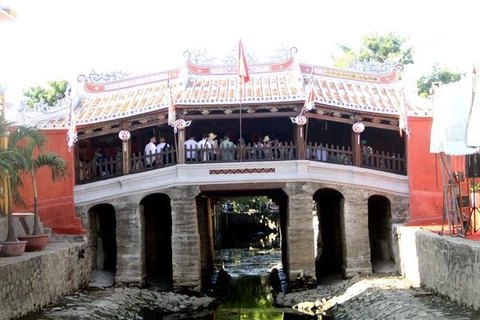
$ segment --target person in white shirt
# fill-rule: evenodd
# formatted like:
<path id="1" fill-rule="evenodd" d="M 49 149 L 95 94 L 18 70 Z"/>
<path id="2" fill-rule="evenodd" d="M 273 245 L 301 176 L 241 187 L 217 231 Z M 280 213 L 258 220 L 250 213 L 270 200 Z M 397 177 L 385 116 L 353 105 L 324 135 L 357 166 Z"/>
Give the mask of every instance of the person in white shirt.
<path id="1" fill-rule="evenodd" d="M 195 139 L 195 136 L 191 135 L 187 141 L 185 141 L 186 157 L 186 161 L 189 162 L 194 162 L 196 159 L 196 151 L 193 151 L 198 147 L 198 143 Z"/>
<path id="2" fill-rule="evenodd" d="M 146 167 L 151 167 L 155 165 L 155 161 L 156 147 L 155 142 L 156 144 L 156 138 L 157 137 L 153 136 L 150 138 L 150 142 L 145 146 L 145 161 Z"/>
<path id="3" fill-rule="evenodd" d="M 166 164 L 167 162 L 167 155 L 166 153 L 170 150 L 170 146 L 166 141 L 164 137 L 160 137 L 160 142 L 156 147 L 156 152 L 158 156 L 159 154 L 159 160 L 162 161 L 162 164 Z M 164 153 L 163 154 L 163 155 L 160 154 Z"/>
<path id="4" fill-rule="evenodd" d="M 208 161 L 209 159 L 209 155 L 207 150 L 204 150 L 211 148 L 211 146 L 208 140 L 208 134 L 203 134 L 203 136 L 202 140 L 199 141 L 197 147 L 203 150 L 199 151 L 199 157 L 201 161 Z"/>

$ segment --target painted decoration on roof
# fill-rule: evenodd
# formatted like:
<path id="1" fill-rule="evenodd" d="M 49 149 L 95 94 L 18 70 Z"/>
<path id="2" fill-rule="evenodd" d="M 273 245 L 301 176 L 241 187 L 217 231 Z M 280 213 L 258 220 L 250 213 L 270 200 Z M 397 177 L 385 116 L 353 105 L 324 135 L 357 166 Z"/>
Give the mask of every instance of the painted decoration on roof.
<path id="1" fill-rule="evenodd" d="M 312 65 L 301 64 L 300 66 L 302 73 L 307 74 L 312 74 L 315 76 L 324 76 L 336 78 L 347 79 L 358 81 L 376 83 L 390 84 L 399 80 L 399 74 L 403 71 L 404 67 L 400 64 L 396 64 L 392 70 L 388 73 L 384 74 L 380 73 L 364 73 L 352 71 L 344 69 L 337 69 L 333 68 L 316 66 Z"/>
<path id="2" fill-rule="evenodd" d="M 119 79 L 105 75 L 79 75 L 78 80 L 83 83 L 84 93 L 80 102 L 75 109 L 76 120 L 78 126 L 120 119 L 156 111 L 168 110 L 168 78 L 172 87 L 172 103 L 180 108 L 202 109 L 209 105 L 221 108 L 234 108 L 240 103 L 249 105 L 276 104 L 296 104 L 305 106 L 305 112 L 314 112 L 323 106 L 329 108 L 367 113 L 388 115 L 396 117 L 406 113 L 423 116 L 431 114 L 431 106 L 404 105 L 402 84 L 398 81 L 403 65 L 395 65 L 390 70 L 384 69 L 386 73 L 367 73 L 299 63 L 295 60 L 296 49 L 292 48 L 290 55 L 284 61 L 259 64 L 251 63 L 247 65 L 250 81 L 244 84 L 238 77 L 238 65 L 198 65 L 192 62 L 187 51 L 185 65 L 181 68 L 140 76 Z M 63 120 L 59 119 L 42 122 L 42 127 L 59 126 Z"/>
<path id="3" fill-rule="evenodd" d="M 84 88 L 86 92 L 93 93 L 97 93 L 113 91 L 125 89 L 140 86 L 156 83 L 157 82 L 166 81 L 169 79 L 176 79 L 179 77 L 180 71 L 179 69 L 134 77 L 119 80 L 105 81 L 105 77 L 110 75 L 104 75 L 103 77 L 95 76 L 94 78 L 98 82 L 92 82 L 91 77 L 87 77 L 82 74 L 78 76 L 77 81 L 80 82 L 84 82 Z"/>
<path id="4" fill-rule="evenodd" d="M 190 59 L 191 55 L 189 51 L 186 51 L 184 54 L 187 59 L 186 64 L 188 70 L 191 74 L 198 75 L 238 75 L 238 64 L 226 65 L 197 65 Z M 285 61 L 272 63 L 248 64 L 248 74 L 261 73 L 269 73 L 290 70 L 294 63 L 294 58 L 293 54 Z"/>

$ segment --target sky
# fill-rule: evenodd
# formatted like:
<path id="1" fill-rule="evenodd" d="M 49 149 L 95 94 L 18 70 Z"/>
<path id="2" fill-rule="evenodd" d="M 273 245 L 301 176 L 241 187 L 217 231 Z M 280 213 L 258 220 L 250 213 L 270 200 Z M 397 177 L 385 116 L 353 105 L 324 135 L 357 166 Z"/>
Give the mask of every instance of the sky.
<path id="1" fill-rule="evenodd" d="M 359 46 L 363 35 L 372 32 L 384 33 L 392 31 L 401 36 L 409 37 L 409 42 L 415 49 L 415 74 L 427 74 L 433 63 L 460 71 L 469 71 L 474 60 L 480 55 L 479 28 L 475 26 L 476 15 L 470 3 L 463 0 L 450 1 L 410 0 L 397 1 L 389 0 L 312 1 L 308 0 L 245 0 L 241 1 L 219 0 L 131 1 L 115 0 L 0 0 L 0 5 L 9 6 L 17 12 L 17 22 L 0 23 L 0 84 L 16 93 L 32 85 L 41 85 L 50 80 L 75 80 L 79 74 L 92 72 L 123 71 L 141 74 L 180 67 L 184 62 L 183 51 L 204 47 L 210 55 L 225 56 L 241 38 L 246 52 L 261 58 L 274 54 L 276 48 L 286 45 L 298 47 L 298 59 L 302 62 L 328 66 L 332 64 L 331 56 L 336 53 L 336 44 L 341 43 L 354 48 Z"/>

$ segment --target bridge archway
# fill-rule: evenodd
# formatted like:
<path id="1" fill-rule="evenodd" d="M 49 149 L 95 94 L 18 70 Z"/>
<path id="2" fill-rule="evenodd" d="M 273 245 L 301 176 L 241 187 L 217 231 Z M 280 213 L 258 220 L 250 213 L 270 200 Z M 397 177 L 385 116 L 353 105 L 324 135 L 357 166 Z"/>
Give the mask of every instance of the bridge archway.
<path id="1" fill-rule="evenodd" d="M 111 273 L 115 276 L 117 264 L 116 224 L 116 216 L 114 207 L 110 204 L 98 204 L 89 209 L 88 213 L 89 217 L 89 234 L 91 235 L 92 261 L 93 269 L 96 271 L 102 271 Z"/>
<path id="2" fill-rule="evenodd" d="M 374 272 L 387 272 L 392 271 L 394 259 L 393 249 L 392 228 L 392 224 L 391 205 L 390 201 L 386 196 L 374 195 L 368 199 L 368 224 L 370 247 L 372 267 Z"/>
<path id="3" fill-rule="evenodd" d="M 314 217 L 314 225 L 315 237 L 317 245 L 316 264 L 316 273 L 317 281 L 326 276 L 337 274 L 341 274 L 343 270 L 345 232 L 344 225 L 344 197 L 340 192 L 334 189 L 326 188 L 317 190 L 313 197 L 316 214 Z"/>
<path id="4" fill-rule="evenodd" d="M 207 275 L 211 274 L 209 261 L 213 261 L 214 267 L 218 269 L 223 268 L 234 277 L 240 274 L 258 275 L 274 267 L 282 270 L 287 267 L 287 242 L 286 237 L 288 206 L 288 198 L 283 189 L 284 185 L 276 184 L 267 185 L 238 184 L 221 186 L 214 185 L 201 187 L 201 195 L 197 198 L 197 206 L 208 208 L 200 211 L 208 210 L 207 220 L 199 215 L 199 231 L 202 244 L 202 274 Z M 200 199 L 203 204 L 199 204 Z"/>
<path id="5" fill-rule="evenodd" d="M 170 196 L 160 193 L 155 193 L 147 196 L 142 199 L 140 203 L 141 210 L 144 222 L 144 239 L 145 265 L 146 281 L 148 284 L 160 286 L 167 288 L 171 288 L 173 284 L 172 249 L 172 214 Z"/>

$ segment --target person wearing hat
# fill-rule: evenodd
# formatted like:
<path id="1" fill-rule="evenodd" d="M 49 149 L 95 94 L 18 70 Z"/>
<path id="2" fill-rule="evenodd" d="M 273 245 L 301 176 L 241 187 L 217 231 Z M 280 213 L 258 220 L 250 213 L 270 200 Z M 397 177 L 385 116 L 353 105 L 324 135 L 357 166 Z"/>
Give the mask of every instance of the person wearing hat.
<path id="1" fill-rule="evenodd" d="M 213 150 L 209 152 L 209 160 L 216 160 L 217 156 L 218 143 L 216 139 L 217 135 L 216 135 L 212 132 L 210 132 L 207 139 L 207 143 L 209 144 L 209 148 L 213 149 Z"/>

